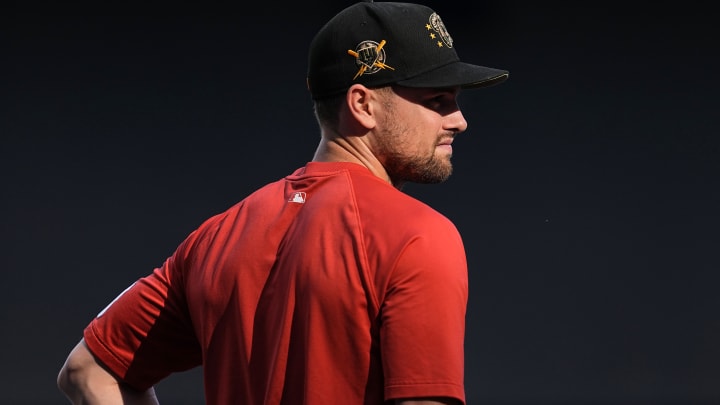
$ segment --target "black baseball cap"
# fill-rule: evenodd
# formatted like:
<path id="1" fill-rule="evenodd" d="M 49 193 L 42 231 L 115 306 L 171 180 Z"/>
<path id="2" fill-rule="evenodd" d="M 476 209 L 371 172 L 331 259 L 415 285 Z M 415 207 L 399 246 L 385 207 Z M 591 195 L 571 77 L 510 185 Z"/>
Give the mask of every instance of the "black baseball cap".
<path id="1" fill-rule="evenodd" d="M 445 87 L 479 88 L 501 83 L 508 78 L 509 71 L 460 62 L 452 39 L 439 15 L 427 6 L 412 3 L 363 1 L 354 4 L 341 11 L 324 25 L 312 40 L 309 51 L 307 85 L 313 99 L 319 99 L 343 93 L 353 84 L 359 83 L 371 88 L 392 84 L 410 87 L 440 88 Z"/>

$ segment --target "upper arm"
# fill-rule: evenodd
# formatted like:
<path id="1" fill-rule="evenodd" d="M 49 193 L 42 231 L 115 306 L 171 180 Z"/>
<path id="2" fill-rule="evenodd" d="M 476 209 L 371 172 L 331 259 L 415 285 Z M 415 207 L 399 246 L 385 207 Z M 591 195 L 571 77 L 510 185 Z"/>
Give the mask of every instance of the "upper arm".
<path id="1" fill-rule="evenodd" d="M 69 397 L 78 387 L 84 381 L 93 381 L 103 385 L 118 385 L 118 380 L 101 365 L 88 349 L 84 339 L 81 339 L 79 343 L 75 346 L 69 354 L 59 373 L 57 380 L 58 387 Z"/>
<path id="2" fill-rule="evenodd" d="M 124 381 L 138 389 L 149 388 L 173 372 L 183 371 L 201 364 L 201 352 L 187 310 L 182 282 L 178 277 L 179 271 L 174 257 L 170 257 L 161 267 L 136 282 L 116 299 L 85 328 L 84 336 L 88 349 L 110 370 Z"/>
<path id="3" fill-rule="evenodd" d="M 429 236 L 418 237 L 405 248 L 393 271 L 383 302 L 380 333 L 386 393 L 391 398 L 421 398 L 436 401 L 440 398 L 451 398 L 464 399 L 464 343 L 467 296 L 467 268 L 464 250 L 460 238 L 451 227 L 439 228 Z"/>
<path id="4" fill-rule="evenodd" d="M 158 403 L 153 388 L 143 391 L 137 391 L 125 385 L 104 367 L 89 350 L 83 338 L 72 350 L 68 356 L 59 373 L 57 379 L 58 388 L 62 391 L 73 404 L 94 404 L 98 403 L 109 404 L 125 404 L 154 405 Z"/>

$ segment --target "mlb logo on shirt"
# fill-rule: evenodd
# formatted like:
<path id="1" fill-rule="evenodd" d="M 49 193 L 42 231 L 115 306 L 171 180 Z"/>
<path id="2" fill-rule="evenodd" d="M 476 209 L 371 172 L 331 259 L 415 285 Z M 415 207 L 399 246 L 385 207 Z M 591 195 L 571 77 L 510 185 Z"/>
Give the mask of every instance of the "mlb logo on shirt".
<path id="1" fill-rule="evenodd" d="M 294 192 L 291 197 L 288 201 L 290 202 L 299 203 L 305 203 L 306 196 L 306 192 Z"/>

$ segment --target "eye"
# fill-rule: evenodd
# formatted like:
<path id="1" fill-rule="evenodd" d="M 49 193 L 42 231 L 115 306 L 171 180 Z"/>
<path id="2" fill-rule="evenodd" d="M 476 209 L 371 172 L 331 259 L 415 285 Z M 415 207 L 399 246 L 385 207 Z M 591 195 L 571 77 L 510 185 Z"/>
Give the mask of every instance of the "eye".
<path id="1" fill-rule="evenodd" d="M 446 94 L 436 94 L 426 99 L 425 104 L 428 108 L 430 108 L 434 110 L 440 109 L 446 102 L 447 104 L 447 98 L 448 98 Z"/>
<path id="2" fill-rule="evenodd" d="M 425 106 L 430 109 L 436 111 L 440 113 L 444 113 L 457 108 L 457 105 L 454 93 L 444 92 L 442 93 L 437 93 L 426 99 Z"/>

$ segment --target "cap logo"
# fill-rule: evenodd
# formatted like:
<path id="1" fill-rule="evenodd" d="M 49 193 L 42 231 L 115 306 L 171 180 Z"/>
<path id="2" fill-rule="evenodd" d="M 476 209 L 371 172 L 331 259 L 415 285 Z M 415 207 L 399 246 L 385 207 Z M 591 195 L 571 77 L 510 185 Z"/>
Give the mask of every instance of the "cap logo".
<path id="1" fill-rule="evenodd" d="M 438 35 L 441 39 L 437 41 L 437 46 L 440 47 L 446 46 L 451 49 L 453 45 L 453 41 L 450 35 L 440 17 L 437 13 L 432 13 L 429 18 L 429 22 L 425 26 L 428 31 L 430 31 L 430 38 L 434 40 Z"/>
<path id="2" fill-rule="evenodd" d="M 348 54 L 356 58 L 356 63 L 359 67 L 359 70 L 353 78 L 353 80 L 364 74 L 372 74 L 384 69 L 395 70 L 390 66 L 385 64 L 386 54 L 383 48 L 387 41 L 383 40 L 379 43 L 370 40 L 366 40 L 358 44 L 355 50 L 347 50 Z"/>

